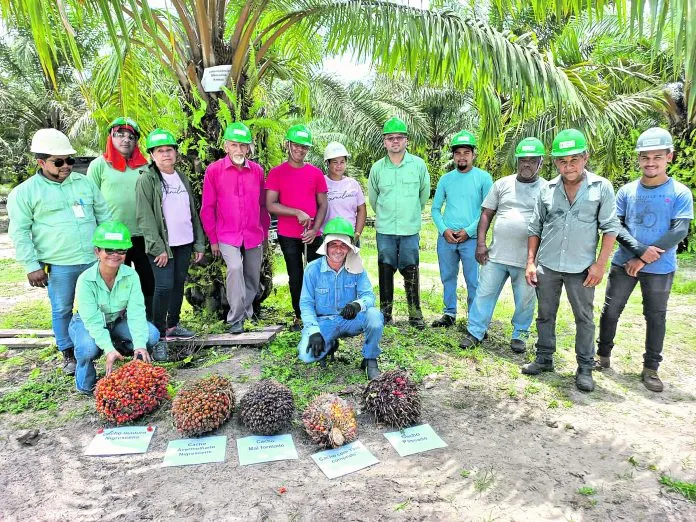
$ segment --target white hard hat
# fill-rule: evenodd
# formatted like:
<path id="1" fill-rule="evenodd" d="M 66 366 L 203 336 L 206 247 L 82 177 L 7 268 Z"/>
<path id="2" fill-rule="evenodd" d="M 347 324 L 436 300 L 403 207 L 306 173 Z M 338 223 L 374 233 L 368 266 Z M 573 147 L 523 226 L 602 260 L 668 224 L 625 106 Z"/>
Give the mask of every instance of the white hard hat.
<path id="1" fill-rule="evenodd" d="M 76 153 L 71 144 L 67 136 L 58 130 L 51 128 L 45 128 L 37 131 L 33 136 L 30 149 L 31 153 L 48 154 L 54 156 L 70 155 Z"/>
<path id="2" fill-rule="evenodd" d="M 338 157 L 350 157 L 350 155 L 345 147 L 341 143 L 337 142 L 331 142 L 327 144 L 324 153 L 324 162 Z"/>
<path id="3" fill-rule="evenodd" d="M 669 149 L 670 152 L 674 150 L 673 139 L 671 135 L 667 130 L 658 127 L 654 127 L 647 130 L 640 135 L 637 141 L 636 150 L 637 152 Z"/>

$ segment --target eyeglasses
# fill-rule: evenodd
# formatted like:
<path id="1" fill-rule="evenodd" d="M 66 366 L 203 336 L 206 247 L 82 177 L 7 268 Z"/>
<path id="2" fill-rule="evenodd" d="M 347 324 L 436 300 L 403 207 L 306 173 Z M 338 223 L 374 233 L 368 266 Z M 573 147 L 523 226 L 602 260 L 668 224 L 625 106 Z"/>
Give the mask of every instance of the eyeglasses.
<path id="1" fill-rule="evenodd" d="M 116 255 L 123 256 L 127 254 L 127 249 L 116 249 L 104 248 L 104 250 L 105 254 L 110 255 Z"/>
<path id="2" fill-rule="evenodd" d="M 49 161 L 54 164 L 55 167 L 59 168 L 66 164 L 69 166 L 71 166 L 75 164 L 75 159 L 71 157 L 67 157 L 69 158 L 63 159 L 61 158 L 53 160 L 47 160 L 45 161 Z"/>
<path id="3" fill-rule="evenodd" d="M 406 140 L 406 136 L 392 136 L 388 137 L 385 137 L 384 139 L 389 142 L 397 142 L 401 141 Z"/>
<path id="4" fill-rule="evenodd" d="M 112 137 L 118 138 L 123 140 L 132 141 L 137 141 L 137 136 L 129 132 L 112 132 Z"/>

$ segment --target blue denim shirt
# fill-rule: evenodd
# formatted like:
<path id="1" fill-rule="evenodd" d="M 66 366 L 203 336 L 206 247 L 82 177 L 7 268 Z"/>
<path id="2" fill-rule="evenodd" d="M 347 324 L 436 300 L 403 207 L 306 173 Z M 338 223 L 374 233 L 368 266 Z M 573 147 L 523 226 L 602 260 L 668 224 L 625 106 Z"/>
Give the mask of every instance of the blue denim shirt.
<path id="1" fill-rule="evenodd" d="M 344 306 L 351 302 L 359 303 L 363 311 L 374 306 L 375 297 L 366 271 L 356 274 L 348 273 L 343 267 L 337 272 L 330 268 L 324 256 L 319 259 L 315 260 L 308 264 L 304 272 L 303 283 L 300 299 L 301 316 L 303 323 L 303 327 L 310 335 L 320 331 L 318 324 L 318 316 L 337 316 Z"/>

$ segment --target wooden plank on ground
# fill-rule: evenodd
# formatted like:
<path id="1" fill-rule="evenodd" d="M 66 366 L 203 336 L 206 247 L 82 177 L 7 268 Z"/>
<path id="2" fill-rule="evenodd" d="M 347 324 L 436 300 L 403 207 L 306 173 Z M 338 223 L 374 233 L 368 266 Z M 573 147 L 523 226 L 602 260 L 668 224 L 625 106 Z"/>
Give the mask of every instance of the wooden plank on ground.
<path id="1" fill-rule="evenodd" d="M 7 338 L 23 336 L 30 336 L 42 338 L 47 337 L 53 337 L 54 335 L 53 330 L 27 329 L 0 329 L 0 338 Z"/>
<path id="2" fill-rule="evenodd" d="M 275 325 L 264 327 L 257 331 L 246 332 L 239 334 L 218 334 L 210 335 L 204 338 L 195 338 L 191 340 L 171 341 L 167 344 L 185 344 L 189 343 L 201 346 L 226 346 L 249 345 L 261 345 L 271 342 L 284 327 Z"/>
<path id="3" fill-rule="evenodd" d="M 4 346 L 10 349 L 30 349 L 50 347 L 54 342 L 54 338 L 6 338 L 0 339 L 0 345 Z"/>

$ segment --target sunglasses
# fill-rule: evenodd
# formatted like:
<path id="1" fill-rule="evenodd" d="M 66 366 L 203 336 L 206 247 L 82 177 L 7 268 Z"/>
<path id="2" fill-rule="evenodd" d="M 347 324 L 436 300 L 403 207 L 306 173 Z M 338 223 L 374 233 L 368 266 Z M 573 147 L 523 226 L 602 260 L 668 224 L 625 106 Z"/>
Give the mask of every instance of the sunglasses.
<path id="1" fill-rule="evenodd" d="M 45 161 L 49 161 L 54 164 L 55 167 L 59 168 L 66 164 L 69 166 L 71 166 L 75 164 L 75 159 L 71 157 L 69 157 L 65 159 L 66 160 L 60 158 L 55 160 L 47 160 Z"/>
<path id="2" fill-rule="evenodd" d="M 114 132 L 112 135 L 113 137 L 118 138 L 123 140 L 132 141 L 134 142 L 137 141 L 137 136 L 129 132 Z"/>
<path id="3" fill-rule="evenodd" d="M 127 249 L 117 249 L 103 248 L 104 252 L 108 255 L 112 255 L 114 254 L 122 256 L 127 254 Z"/>

